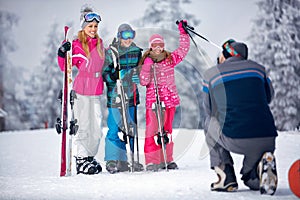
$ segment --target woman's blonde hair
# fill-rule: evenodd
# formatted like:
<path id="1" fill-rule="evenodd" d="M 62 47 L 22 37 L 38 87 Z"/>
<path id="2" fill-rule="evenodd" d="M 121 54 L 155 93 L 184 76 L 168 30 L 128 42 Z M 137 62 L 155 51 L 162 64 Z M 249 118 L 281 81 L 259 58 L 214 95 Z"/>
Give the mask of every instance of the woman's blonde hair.
<path id="1" fill-rule="evenodd" d="M 85 30 L 80 30 L 78 33 L 78 38 L 79 40 L 82 44 L 83 49 L 86 54 L 87 58 L 90 58 L 90 51 L 87 41 L 87 36 L 84 31 Z M 102 48 L 101 49 L 102 45 L 102 41 L 98 34 L 96 32 L 97 44 L 97 50 L 99 54 L 100 58 L 104 58 L 104 52 Z"/>

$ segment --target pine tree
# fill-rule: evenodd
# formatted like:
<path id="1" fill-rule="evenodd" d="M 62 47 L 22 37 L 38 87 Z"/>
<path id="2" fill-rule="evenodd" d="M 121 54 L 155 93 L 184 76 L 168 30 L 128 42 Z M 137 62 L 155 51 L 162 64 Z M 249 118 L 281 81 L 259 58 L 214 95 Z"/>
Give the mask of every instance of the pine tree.
<path id="1" fill-rule="evenodd" d="M 300 118 L 300 64 L 300 0 L 260 0 L 258 5 L 260 12 L 256 19 L 250 39 L 252 40 L 251 54 L 255 60 L 265 65 L 271 77 L 276 95 L 271 104 L 271 108 L 274 115 L 276 125 L 279 130 L 292 130 L 299 126 Z"/>
<path id="2" fill-rule="evenodd" d="M 16 14 L 10 12 L 4 11 L 0 11 L 0 109 L 4 109 L 7 114 L 6 118 L 0 117 L 0 131 L 11 129 L 11 125 L 14 123 L 17 124 L 19 120 L 15 117 L 20 114 L 20 107 L 18 99 L 16 97 L 16 87 L 18 83 L 22 78 L 22 73 L 9 61 L 8 57 L 8 53 L 15 51 L 17 46 L 13 38 L 12 29 L 17 25 L 19 18 Z"/>
<path id="3" fill-rule="evenodd" d="M 148 6 L 143 17 L 142 18 L 137 20 L 136 25 L 139 27 L 146 27 L 150 25 L 153 27 L 157 27 L 169 30 L 172 29 L 172 30 L 176 30 L 177 26 L 176 27 L 175 21 L 181 19 L 185 19 L 189 21 L 189 23 L 193 24 L 194 25 L 198 25 L 200 21 L 196 19 L 194 15 L 185 12 L 181 7 L 182 4 L 190 4 L 191 2 L 192 1 L 168 0 L 146 0 L 147 3 L 148 1 Z"/>
<path id="4" fill-rule="evenodd" d="M 54 127 L 55 121 L 58 116 L 59 118 L 59 110 L 60 106 L 57 97 L 59 92 L 62 87 L 63 74 L 60 70 L 57 64 L 57 50 L 59 45 L 63 39 L 63 28 L 59 32 L 57 23 L 53 23 L 47 36 L 47 41 L 45 45 L 45 50 L 43 53 L 42 60 L 40 65 L 34 73 L 31 78 L 31 82 L 30 87 L 26 89 L 27 94 L 31 100 L 34 112 L 31 115 L 32 126 L 35 128 L 41 128 L 47 125 L 47 123 L 49 127 Z"/>

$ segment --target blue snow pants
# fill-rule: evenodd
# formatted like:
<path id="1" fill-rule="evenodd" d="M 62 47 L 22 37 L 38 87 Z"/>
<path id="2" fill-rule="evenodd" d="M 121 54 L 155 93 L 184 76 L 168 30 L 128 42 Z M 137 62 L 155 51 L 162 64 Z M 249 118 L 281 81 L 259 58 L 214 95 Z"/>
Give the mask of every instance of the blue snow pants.
<path id="1" fill-rule="evenodd" d="M 105 140 L 105 155 L 104 160 L 107 161 L 112 160 L 127 161 L 127 156 L 126 143 L 120 139 L 119 135 L 118 133 L 122 131 L 120 130 L 123 126 L 123 122 L 121 112 L 118 108 L 108 108 L 108 114 L 107 121 L 108 131 Z M 135 118 L 135 112 L 136 106 L 130 106 L 128 110 L 127 115 L 128 124 L 131 124 L 134 128 L 134 134 L 136 134 Z M 130 142 L 131 151 L 135 150 L 134 149 L 134 138 L 131 138 L 129 142 Z M 127 140 L 128 142 L 128 138 L 127 136 Z"/>

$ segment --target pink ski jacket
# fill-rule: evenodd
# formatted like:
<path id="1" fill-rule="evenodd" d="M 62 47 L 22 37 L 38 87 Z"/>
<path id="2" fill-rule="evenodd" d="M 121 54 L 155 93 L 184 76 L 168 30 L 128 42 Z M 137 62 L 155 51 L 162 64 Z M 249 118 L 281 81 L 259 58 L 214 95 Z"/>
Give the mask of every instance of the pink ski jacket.
<path id="1" fill-rule="evenodd" d="M 171 53 L 171 59 L 165 59 L 158 63 L 154 63 L 150 57 L 147 57 L 144 61 L 140 74 L 140 81 L 141 85 L 146 86 L 146 109 L 152 109 L 152 104 L 156 101 L 155 90 L 152 67 L 155 67 L 156 74 L 158 85 L 158 91 L 161 102 L 162 100 L 167 108 L 174 107 L 180 104 L 180 100 L 175 83 L 174 67 L 182 61 L 187 54 L 189 50 L 190 46 L 190 40 L 189 36 L 185 33 L 180 33 L 179 43 L 180 43 L 179 47 Z"/>
<path id="2" fill-rule="evenodd" d="M 81 95 L 93 96 L 97 96 L 103 94 L 104 83 L 102 77 L 102 68 L 104 63 L 105 57 L 101 58 L 98 52 L 96 47 L 97 43 L 97 38 L 88 38 L 88 44 L 90 51 L 90 58 L 87 58 L 82 46 L 81 42 L 77 39 L 73 40 L 72 45 L 72 64 L 78 68 L 78 73 L 74 80 L 73 89 L 77 93 Z M 64 58 L 58 56 L 58 64 L 62 71 L 64 71 Z M 102 41 L 101 42 L 101 47 L 104 51 Z"/>

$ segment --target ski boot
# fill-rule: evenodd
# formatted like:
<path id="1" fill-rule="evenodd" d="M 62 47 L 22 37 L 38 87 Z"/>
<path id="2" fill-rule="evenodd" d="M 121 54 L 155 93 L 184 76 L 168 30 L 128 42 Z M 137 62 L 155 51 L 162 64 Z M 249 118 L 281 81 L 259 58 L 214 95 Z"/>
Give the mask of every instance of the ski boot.
<path id="1" fill-rule="evenodd" d="M 91 161 L 91 165 L 92 163 L 96 168 L 97 169 L 96 174 L 100 173 L 101 171 L 102 173 L 102 168 L 100 164 L 101 163 L 98 163 L 94 157 L 89 157 L 87 158 Z"/>
<path id="2" fill-rule="evenodd" d="M 171 162 L 167 163 L 167 169 L 174 170 L 178 169 L 178 167 L 176 163 L 174 162 Z M 161 163 L 161 169 L 165 169 L 165 164 L 163 163 Z"/>
<path id="3" fill-rule="evenodd" d="M 79 157 L 75 157 L 76 159 L 76 166 L 77 174 L 83 174 L 90 175 L 97 174 L 97 170 L 98 171 L 94 164 L 90 163 L 92 162 L 91 157 L 83 157 L 85 158 Z"/>
<path id="4" fill-rule="evenodd" d="M 109 160 L 111 161 L 107 161 L 106 166 L 106 170 L 111 174 L 118 173 L 119 171 L 119 169 L 117 167 L 117 161 L 113 160 Z"/>
<path id="5" fill-rule="evenodd" d="M 278 183 L 277 175 L 276 164 L 274 155 L 270 152 L 266 152 L 262 157 L 262 158 L 258 165 L 258 172 L 260 183 L 259 188 L 260 186 L 260 193 L 262 194 L 266 194 L 273 195 L 275 192 L 277 188 L 277 181 Z"/>
<path id="6" fill-rule="evenodd" d="M 148 165 L 147 163 L 146 170 L 147 171 L 157 172 L 160 168 L 160 164 L 156 164 L 150 163 Z"/>
<path id="7" fill-rule="evenodd" d="M 233 166 L 226 164 L 227 165 L 216 166 L 214 167 L 215 171 L 216 172 L 219 179 L 217 182 L 211 184 L 211 191 L 233 192 L 238 190 L 238 186 Z"/>
<path id="8" fill-rule="evenodd" d="M 127 161 L 117 161 L 117 167 L 119 171 L 119 172 L 123 172 L 130 171 L 129 164 Z"/>
<path id="9" fill-rule="evenodd" d="M 142 164 L 136 161 L 135 161 L 133 165 L 133 167 L 134 171 L 139 172 L 144 170 L 144 168 Z"/>

